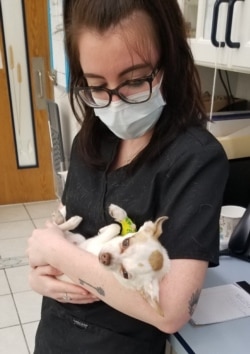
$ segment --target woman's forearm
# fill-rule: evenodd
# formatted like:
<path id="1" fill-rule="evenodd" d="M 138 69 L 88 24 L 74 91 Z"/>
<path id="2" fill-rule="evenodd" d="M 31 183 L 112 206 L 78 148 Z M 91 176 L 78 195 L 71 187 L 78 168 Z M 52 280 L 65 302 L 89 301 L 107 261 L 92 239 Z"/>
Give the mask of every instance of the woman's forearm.
<path id="1" fill-rule="evenodd" d="M 167 333 L 171 333 L 175 332 L 189 320 L 191 314 L 189 311 L 191 299 L 199 294 L 208 264 L 205 262 L 189 260 L 182 260 L 172 261 L 172 266 L 170 272 L 161 283 L 160 298 L 160 305 L 164 313 L 164 316 L 159 315 L 141 296 L 138 292 L 126 288 L 120 284 L 111 271 L 105 269 L 99 262 L 96 256 L 80 249 L 66 241 L 60 241 L 60 245 L 50 247 L 48 254 L 48 263 L 64 273 L 75 283 L 82 286 L 106 303 L 119 311 L 142 321 L 150 324 Z M 195 271 L 197 275 L 196 279 L 191 279 L 190 274 Z"/>
<path id="2" fill-rule="evenodd" d="M 75 246 L 70 244 L 66 241 L 60 241 L 60 245 L 50 247 L 47 254 L 48 258 L 47 259 L 48 263 L 57 269 L 59 269 L 64 273 L 75 283 L 82 286 L 106 303 L 117 310 L 130 316 L 158 327 L 162 325 L 163 327 L 164 319 L 151 308 L 138 292 L 128 289 L 121 285 L 111 272 L 103 267 L 99 262 L 97 257 L 90 253 L 80 249 Z"/>

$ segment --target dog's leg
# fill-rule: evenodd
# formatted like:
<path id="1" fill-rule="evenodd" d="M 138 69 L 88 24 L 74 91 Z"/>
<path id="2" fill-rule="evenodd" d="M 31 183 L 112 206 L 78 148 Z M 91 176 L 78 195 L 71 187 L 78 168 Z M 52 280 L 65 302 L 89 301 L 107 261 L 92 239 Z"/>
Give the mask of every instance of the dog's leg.
<path id="1" fill-rule="evenodd" d="M 104 244 L 115 237 L 119 235 L 120 231 L 120 225 L 119 225 L 115 223 L 107 226 L 101 229 L 101 233 L 96 236 L 86 240 L 85 242 L 80 245 L 80 247 L 96 255 L 98 255 Z"/>
<path id="2" fill-rule="evenodd" d="M 114 237 L 119 235 L 121 230 L 121 226 L 119 224 L 115 223 L 108 225 L 100 229 L 97 236 L 101 242 L 102 243 L 106 242 L 113 238 Z"/>
<path id="3" fill-rule="evenodd" d="M 73 233 L 69 231 L 66 231 L 65 234 L 66 239 L 70 242 L 78 246 L 79 247 L 81 247 L 82 243 L 84 243 L 86 239 L 85 238 L 84 236 L 78 233 Z"/>
<path id="4" fill-rule="evenodd" d="M 141 296 L 147 301 L 152 308 L 154 308 L 157 313 L 163 317 L 164 317 L 164 313 L 159 303 L 159 284 L 157 279 L 151 279 L 153 280 L 142 289 L 140 291 Z"/>
<path id="5" fill-rule="evenodd" d="M 78 216 L 74 216 L 72 217 L 63 223 L 64 224 L 56 225 L 63 231 L 68 231 L 73 230 L 81 223 L 82 219 L 82 217 Z"/>
<path id="6" fill-rule="evenodd" d="M 111 204 L 109 207 L 109 215 L 113 217 L 115 221 L 119 222 L 121 225 L 121 230 L 120 234 L 124 236 L 125 235 L 136 231 L 136 226 L 133 222 L 127 215 L 126 211 L 120 207 L 114 204 Z"/>
<path id="7" fill-rule="evenodd" d="M 110 216 L 112 216 L 113 217 L 115 221 L 119 222 L 127 217 L 127 212 L 126 214 L 125 210 L 118 206 L 114 204 L 111 204 L 109 207 L 109 212 Z"/>

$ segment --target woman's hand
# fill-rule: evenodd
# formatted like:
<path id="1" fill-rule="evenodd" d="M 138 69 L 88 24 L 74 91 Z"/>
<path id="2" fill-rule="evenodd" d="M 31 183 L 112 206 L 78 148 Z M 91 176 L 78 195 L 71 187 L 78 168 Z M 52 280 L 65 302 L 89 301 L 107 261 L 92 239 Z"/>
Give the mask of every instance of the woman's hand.
<path id="1" fill-rule="evenodd" d="M 42 295 L 64 303 L 83 304 L 87 304 L 99 301 L 99 298 L 96 297 L 83 288 L 72 283 L 65 282 L 55 278 L 63 273 L 50 266 L 46 265 L 47 266 L 40 266 L 35 268 L 31 268 L 29 276 L 29 283 L 32 289 Z"/>
<path id="2" fill-rule="evenodd" d="M 43 229 L 35 229 L 32 234 L 28 241 L 28 246 L 27 253 L 31 267 L 34 268 L 38 266 L 43 266 L 48 264 L 48 251 L 55 249 L 59 246 L 60 242 L 67 242 L 62 231 L 57 227 L 52 224 L 47 224 L 48 227 Z"/>

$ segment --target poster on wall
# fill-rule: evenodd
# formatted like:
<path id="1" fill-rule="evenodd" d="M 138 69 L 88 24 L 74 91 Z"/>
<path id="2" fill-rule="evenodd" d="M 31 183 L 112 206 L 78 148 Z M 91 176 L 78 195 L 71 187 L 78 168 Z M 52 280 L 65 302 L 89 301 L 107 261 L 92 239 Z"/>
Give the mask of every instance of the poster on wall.
<path id="1" fill-rule="evenodd" d="M 0 5 L 1 21 L 4 44 L 5 59 L 7 66 L 7 74 L 10 100 L 14 137 L 16 150 L 17 164 L 18 168 L 28 168 L 37 166 L 37 154 L 35 136 L 34 119 L 29 71 L 26 34 L 24 15 L 24 7 L 23 0 L 0 0 Z"/>

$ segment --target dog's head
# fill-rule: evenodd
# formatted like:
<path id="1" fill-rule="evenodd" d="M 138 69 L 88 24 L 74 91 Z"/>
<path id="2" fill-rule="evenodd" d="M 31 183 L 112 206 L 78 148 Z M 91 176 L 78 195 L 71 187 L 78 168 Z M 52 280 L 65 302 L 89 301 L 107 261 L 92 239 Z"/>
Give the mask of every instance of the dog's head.
<path id="1" fill-rule="evenodd" d="M 157 301 L 158 299 L 158 281 L 168 272 L 170 265 L 170 261 L 168 257 L 166 249 L 162 246 L 158 239 L 162 232 L 162 223 L 168 218 L 164 216 L 159 218 L 155 222 L 149 221 L 145 222 L 138 231 L 138 232 L 116 237 L 109 241 L 103 246 L 99 255 L 99 261 L 105 266 L 109 267 L 115 274 L 122 283 L 129 287 L 131 283 L 133 287 L 140 291 L 144 298 L 148 299 L 148 297 Z"/>

